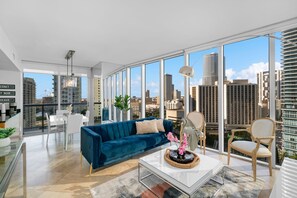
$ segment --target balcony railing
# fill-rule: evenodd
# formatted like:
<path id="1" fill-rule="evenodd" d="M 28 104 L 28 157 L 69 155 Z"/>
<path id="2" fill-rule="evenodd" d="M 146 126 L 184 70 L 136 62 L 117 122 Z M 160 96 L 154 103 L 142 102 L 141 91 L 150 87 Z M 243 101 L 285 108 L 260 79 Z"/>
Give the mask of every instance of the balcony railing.
<path id="1" fill-rule="evenodd" d="M 47 114 L 50 115 L 56 114 L 56 110 L 58 109 L 58 104 L 56 103 L 46 104 L 42 103 L 44 104 L 24 104 L 24 115 L 24 119 L 23 117 L 24 123 L 24 135 L 35 135 L 44 133 L 45 130 L 44 130 L 47 126 L 47 122 L 46 120 L 45 113 L 49 113 Z M 72 110 L 73 113 L 80 113 L 85 114 L 88 105 L 86 101 L 81 103 L 65 103 L 61 104 L 61 109 L 65 109 L 68 105 L 72 104 L 73 109 Z"/>

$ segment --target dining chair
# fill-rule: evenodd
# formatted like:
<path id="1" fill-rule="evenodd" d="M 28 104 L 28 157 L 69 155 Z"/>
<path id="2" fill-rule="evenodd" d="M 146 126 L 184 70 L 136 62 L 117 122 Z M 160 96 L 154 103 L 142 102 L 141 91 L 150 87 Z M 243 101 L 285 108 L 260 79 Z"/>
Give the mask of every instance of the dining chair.
<path id="1" fill-rule="evenodd" d="M 192 122 L 194 126 L 196 131 L 200 132 L 199 136 L 200 144 L 200 148 L 202 152 L 203 149 L 203 153 L 205 156 L 206 139 L 206 124 L 204 116 L 202 113 L 195 111 L 188 113 L 187 118 L 188 119 Z"/>
<path id="2" fill-rule="evenodd" d="M 49 113 L 45 113 L 46 118 L 47 122 L 47 138 L 46 145 L 48 145 L 49 134 L 53 132 L 59 132 L 58 129 L 58 125 L 56 120 L 50 119 L 51 117 L 47 114 Z"/>
<path id="3" fill-rule="evenodd" d="M 256 120 L 252 122 L 251 127 L 246 129 L 235 129 L 231 130 L 232 134 L 228 142 L 228 166 L 230 163 L 230 156 L 231 148 L 239 152 L 249 156 L 252 158 L 252 162 L 253 176 L 255 182 L 256 180 L 256 172 L 257 158 L 268 158 L 269 170 L 270 176 L 272 176 L 272 153 L 271 149 L 272 143 L 275 137 L 275 123 L 272 119 L 266 118 L 262 118 Z M 233 141 L 235 134 L 239 132 L 244 132 L 244 131 L 248 132 L 251 137 L 251 141 L 239 140 Z"/>
<path id="4" fill-rule="evenodd" d="M 83 115 L 81 114 L 76 114 L 74 115 L 69 115 L 67 118 L 66 132 L 65 137 L 65 150 L 67 150 L 69 135 L 76 133 L 79 133 L 80 131 L 81 126 L 83 126 Z"/>

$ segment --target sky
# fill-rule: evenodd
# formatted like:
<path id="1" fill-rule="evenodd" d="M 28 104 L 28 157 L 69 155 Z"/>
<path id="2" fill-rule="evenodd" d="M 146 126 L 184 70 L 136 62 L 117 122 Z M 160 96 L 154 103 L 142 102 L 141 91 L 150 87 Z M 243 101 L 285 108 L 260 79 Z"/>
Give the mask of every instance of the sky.
<path id="1" fill-rule="evenodd" d="M 225 68 L 225 75 L 228 80 L 239 79 L 248 79 L 250 83 L 257 83 L 257 73 L 264 71 L 268 71 L 268 37 L 258 37 L 256 38 L 250 39 L 230 44 L 224 46 Z M 190 85 L 202 85 L 203 68 L 204 58 L 205 54 L 217 53 L 219 49 L 215 48 L 190 53 L 189 58 L 189 65 L 194 67 L 195 75 L 190 80 Z M 165 73 L 172 74 L 173 83 L 175 88 L 181 91 L 181 95 L 184 95 L 184 79 L 178 72 L 180 68 L 184 65 L 184 57 L 182 56 L 177 57 L 165 60 Z M 159 95 L 159 62 L 147 65 L 146 66 L 146 89 L 149 90 L 152 97 Z M 131 95 L 139 97 L 141 96 L 141 67 L 139 66 L 131 69 Z M 281 44 L 280 40 L 276 40 L 275 47 L 276 53 L 275 61 L 276 69 L 280 69 L 281 49 Z M 276 33 L 276 37 L 281 37 L 280 33 Z"/>
<path id="2" fill-rule="evenodd" d="M 40 99 L 45 96 L 50 96 L 53 91 L 53 75 L 49 74 L 31 73 L 24 73 L 24 77 L 29 77 L 34 79 L 36 84 L 36 98 L 39 99 Z M 82 77 L 82 98 L 87 98 L 87 77 Z"/>
<path id="3" fill-rule="evenodd" d="M 258 37 L 256 38 L 242 41 L 230 44 L 224 46 L 225 68 L 225 74 L 228 80 L 237 79 L 247 79 L 252 83 L 256 83 L 256 74 L 261 71 L 268 71 L 268 37 Z M 178 72 L 180 68 L 184 65 L 184 56 L 178 56 L 170 59 L 166 59 L 164 63 L 164 74 L 172 74 L 172 79 L 175 89 L 179 90 L 183 96 L 184 94 L 184 79 Z M 190 80 L 190 85 L 198 85 L 202 83 L 203 69 L 203 60 L 205 55 L 218 52 L 217 48 L 205 50 L 191 53 L 189 56 L 190 57 L 189 64 L 194 67 L 195 75 Z M 24 77 L 30 77 L 35 79 L 36 85 L 36 96 L 38 99 L 49 95 L 53 92 L 53 87 L 52 82 L 53 76 L 49 74 L 24 73 Z M 158 96 L 160 90 L 159 85 L 160 81 L 159 70 L 159 62 L 155 62 L 146 65 L 146 89 L 149 90 L 152 97 Z M 135 67 L 131 68 L 131 95 L 134 96 L 141 97 L 141 69 L 140 65 Z M 280 40 L 276 40 L 276 55 L 275 60 L 277 69 L 280 68 L 281 50 L 281 44 Z M 87 98 L 87 78 L 82 76 L 82 98 Z M 280 33 L 276 33 L 276 37 L 281 37 Z"/>

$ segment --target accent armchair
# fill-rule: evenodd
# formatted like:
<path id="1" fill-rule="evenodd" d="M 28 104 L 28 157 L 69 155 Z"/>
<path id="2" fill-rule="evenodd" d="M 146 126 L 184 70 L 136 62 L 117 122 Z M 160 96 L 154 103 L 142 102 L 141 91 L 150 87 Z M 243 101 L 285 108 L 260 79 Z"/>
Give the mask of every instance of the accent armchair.
<path id="1" fill-rule="evenodd" d="M 257 158 L 268 158 L 270 177 L 272 174 L 272 164 L 271 159 L 272 157 L 271 146 L 275 136 L 275 123 L 272 119 L 266 118 L 255 120 L 252 124 L 250 128 L 246 129 L 232 129 L 232 135 L 228 142 L 228 166 L 230 163 L 230 156 L 231 148 L 251 157 L 252 158 L 252 162 L 253 176 L 255 182 L 256 180 L 256 172 Z M 236 132 L 241 132 L 246 130 L 251 136 L 252 141 L 248 141 L 242 140 L 233 141 Z"/>

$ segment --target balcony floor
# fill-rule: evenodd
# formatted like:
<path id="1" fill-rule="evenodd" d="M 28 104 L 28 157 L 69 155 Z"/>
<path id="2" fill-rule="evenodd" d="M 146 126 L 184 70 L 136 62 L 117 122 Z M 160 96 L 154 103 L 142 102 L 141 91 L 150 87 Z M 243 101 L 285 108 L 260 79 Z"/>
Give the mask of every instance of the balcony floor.
<path id="1" fill-rule="evenodd" d="M 58 134 L 51 134 L 50 136 L 48 148 L 46 146 L 46 135 L 33 136 L 24 138 L 24 139 L 27 144 L 27 187 L 28 197 L 85 197 L 91 197 L 90 193 L 90 189 L 96 186 L 114 178 L 137 167 L 137 160 L 139 157 L 145 155 L 139 155 L 134 158 L 106 168 L 95 171 L 91 176 L 88 175 L 89 165 L 87 161 L 83 158 L 83 167 L 80 166 L 80 138 L 79 134 L 75 134 L 72 140 L 69 144 L 68 151 L 64 151 L 63 144 L 64 135 L 62 133 Z M 11 180 L 11 183 L 7 192 L 6 197 L 22 197 L 22 163 L 20 159 L 14 174 Z M 259 196 L 262 197 L 269 197 L 270 192 L 274 182 L 276 174 L 279 170 L 273 170 L 273 176 L 269 177 L 268 167 L 259 165 L 257 167 L 257 176 L 265 181 L 265 185 Z M 251 167 L 251 162 L 249 162 L 235 158 L 231 158 L 231 167 L 249 174 L 252 174 Z M 225 165 L 227 161 L 227 157 L 210 151 L 206 151 L 206 155 L 223 161 Z M 145 153 L 147 154 L 161 148 L 158 148 Z"/>

